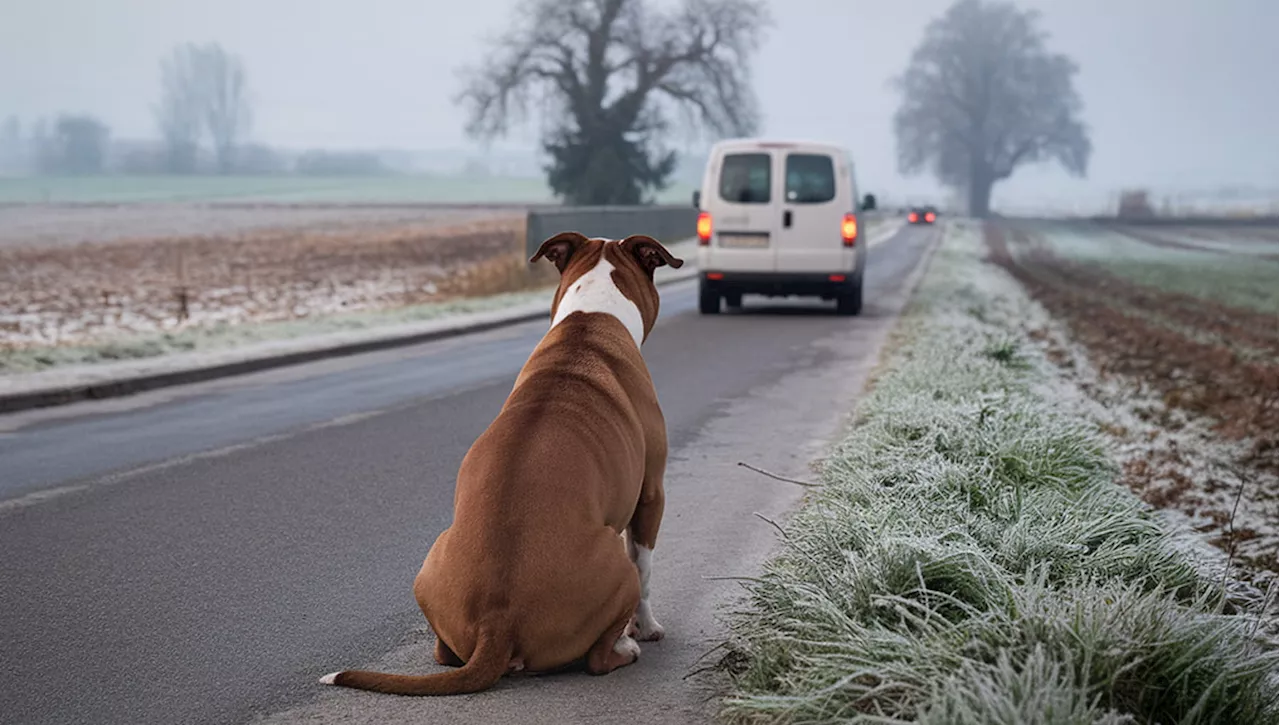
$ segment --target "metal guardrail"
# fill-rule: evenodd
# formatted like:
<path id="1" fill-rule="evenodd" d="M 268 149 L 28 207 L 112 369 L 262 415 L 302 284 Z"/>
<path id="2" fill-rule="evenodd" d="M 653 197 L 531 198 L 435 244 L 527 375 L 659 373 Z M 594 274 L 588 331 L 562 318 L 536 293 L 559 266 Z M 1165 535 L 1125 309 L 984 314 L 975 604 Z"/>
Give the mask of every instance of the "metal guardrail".
<path id="1" fill-rule="evenodd" d="M 635 206 L 589 206 L 530 209 L 527 214 L 526 233 L 526 256 L 532 256 L 546 239 L 555 234 L 567 231 L 577 231 L 589 237 L 620 239 L 633 234 L 645 234 L 665 243 L 673 243 L 695 236 L 698 210 L 689 205 L 639 205 Z"/>

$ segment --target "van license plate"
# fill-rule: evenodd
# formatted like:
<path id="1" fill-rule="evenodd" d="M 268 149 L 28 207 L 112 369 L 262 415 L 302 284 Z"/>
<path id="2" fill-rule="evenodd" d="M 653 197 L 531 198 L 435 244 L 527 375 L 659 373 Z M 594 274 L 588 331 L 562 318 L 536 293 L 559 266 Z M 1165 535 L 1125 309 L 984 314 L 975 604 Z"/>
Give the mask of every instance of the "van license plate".
<path id="1" fill-rule="evenodd" d="M 720 246 L 724 247 L 739 248 L 767 248 L 769 245 L 769 236 L 765 234 L 719 234 Z"/>

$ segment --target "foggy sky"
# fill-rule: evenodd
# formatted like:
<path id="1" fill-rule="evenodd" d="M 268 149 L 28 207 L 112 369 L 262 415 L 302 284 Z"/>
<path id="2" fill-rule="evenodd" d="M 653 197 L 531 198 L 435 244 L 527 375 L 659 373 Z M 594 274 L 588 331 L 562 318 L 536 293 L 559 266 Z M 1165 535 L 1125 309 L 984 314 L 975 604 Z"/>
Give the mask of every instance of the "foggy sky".
<path id="1" fill-rule="evenodd" d="M 462 134 L 463 115 L 449 100 L 458 89 L 457 67 L 482 59 L 482 38 L 504 29 L 514 0 L 0 0 L 0 118 L 14 112 L 25 120 L 62 111 L 91 111 L 109 124 L 115 137 L 155 137 L 151 106 L 158 96 L 158 60 L 175 42 L 216 41 L 245 58 L 255 105 L 253 139 L 292 148 L 315 147 L 440 149 L 472 144 Z M 1070 54 L 1081 66 L 1077 81 L 1095 146 L 1088 179 L 1079 182 L 1054 167 L 1024 170 L 997 189 L 997 198 L 1087 197 L 1128 185 L 1200 189 L 1233 182 L 1276 188 L 1279 147 L 1276 0 L 1018 0 L 1043 12 L 1051 48 Z M 853 151 L 862 188 L 891 194 L 934 189 L 927 177 L 904 179 L 897 172 L 891 119 L 899 98 L 887 81 L 903 69 L 928 20 L 941 14 L 950 0 L 773 0 L 775 25 L 755 64 L 756 87 L 765 111 L 764 134 L 839 141 Z M 507 146 L 534 147 L 539 131 L 533 126 L 509 138 Z"/>

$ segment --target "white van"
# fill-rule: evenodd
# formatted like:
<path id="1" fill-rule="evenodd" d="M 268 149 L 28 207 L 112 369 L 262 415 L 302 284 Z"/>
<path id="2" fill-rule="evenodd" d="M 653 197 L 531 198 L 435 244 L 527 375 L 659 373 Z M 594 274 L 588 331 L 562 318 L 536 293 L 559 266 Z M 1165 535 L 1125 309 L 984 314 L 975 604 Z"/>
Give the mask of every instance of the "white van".
<path id="1" fill-rule="evenodd" d="M 697 208 L 698 260 L 700 271 L 700 311 L 704 314 L 719 313 L 722 299 L 731 307 L 740 307 L 743 294 L 818 296 L 826 300 L 835 299 L 840 314 L 858 315 L 862 305 L 862 284 L 866 255 L 857 214 L 860 210 L 852 160 L 845 149 L 831 144 L 751 139 L 722 140 L 712 147 L 700 192 L 694 192 L 693 201 Z M 874 198 L 868 194 L 861 208 L 874 209 Z"/>

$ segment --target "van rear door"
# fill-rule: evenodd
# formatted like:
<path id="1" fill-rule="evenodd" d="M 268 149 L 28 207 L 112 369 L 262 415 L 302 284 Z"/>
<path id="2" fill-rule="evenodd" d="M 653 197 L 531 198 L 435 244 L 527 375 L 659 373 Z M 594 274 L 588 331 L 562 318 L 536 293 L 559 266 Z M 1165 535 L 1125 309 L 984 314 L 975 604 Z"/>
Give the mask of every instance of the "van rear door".
<path id="1" fill-rule="evenodd" d="M 852 271 L 854 267 L 854 249 L 842 245 L 841 224 L 845 213 L 853 210 L 849 177 L 848 161 L 840 155 L 823 150 L 801 148 L 786 152 L 781 160 L 783 196 L 776 242 L 776 270 L 780 272 L 829 272 Z"/>
<path id="2" fill-rule="evenodd" d="M 726 151 L 719 160 L 719 168 L 711 168 L 714 198 L 703 206 L 711 211 L 713 230 L 711 266 L 728 270 L 766 272 L 774 270 L 774 238 L 778 224 L 775 218 L 778 170 L 774 155 L 766 149 L 743 148 Z"/>

